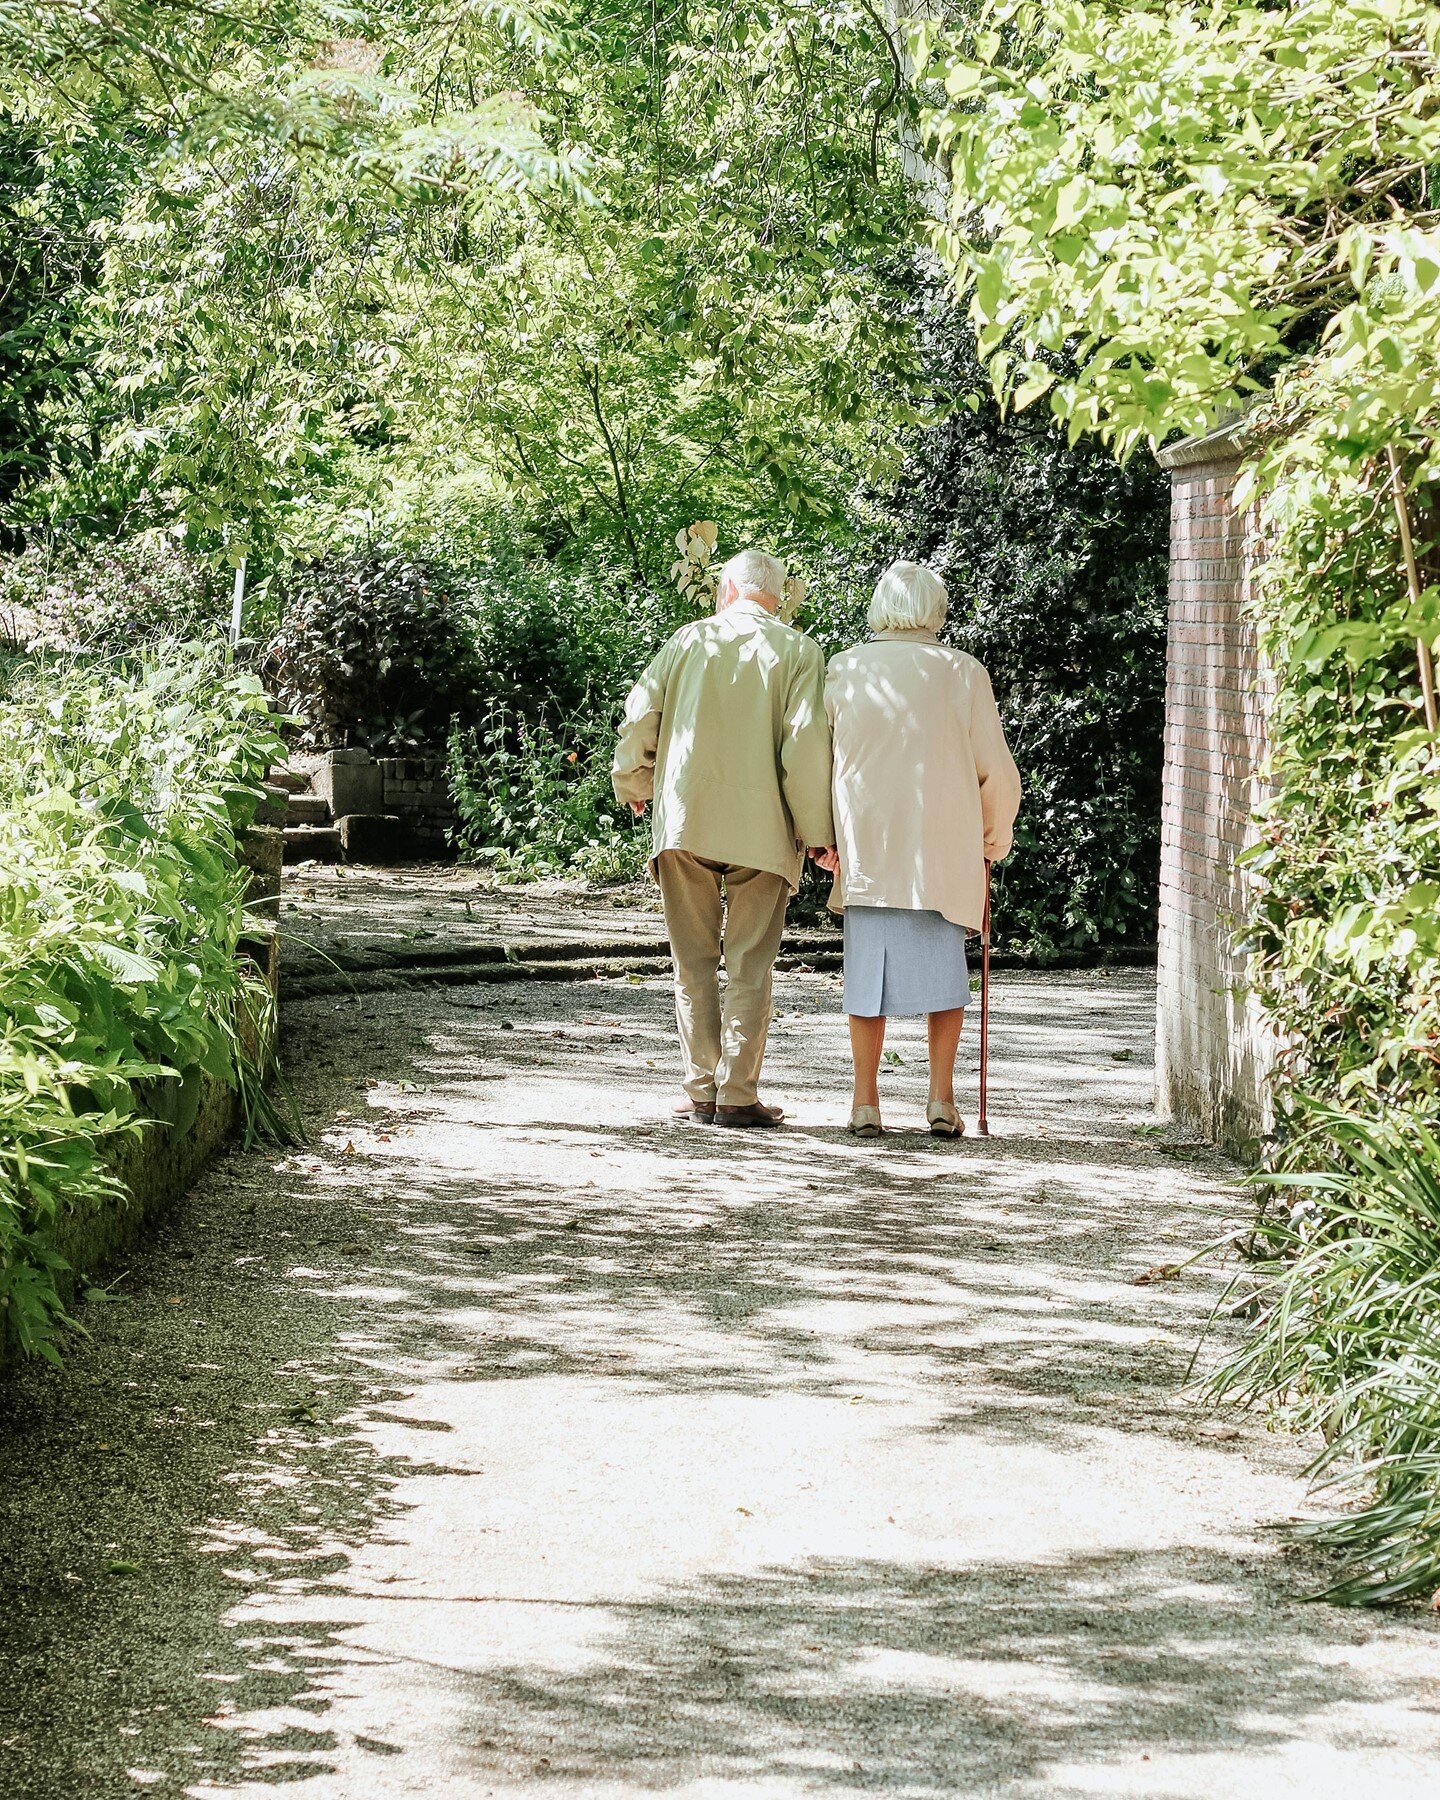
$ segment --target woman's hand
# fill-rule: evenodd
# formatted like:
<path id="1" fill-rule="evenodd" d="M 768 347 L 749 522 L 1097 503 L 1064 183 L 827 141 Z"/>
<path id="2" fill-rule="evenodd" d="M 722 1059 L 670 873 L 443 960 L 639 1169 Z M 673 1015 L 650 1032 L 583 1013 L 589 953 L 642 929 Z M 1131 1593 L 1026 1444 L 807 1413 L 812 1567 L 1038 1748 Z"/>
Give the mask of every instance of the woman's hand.
<path id="1" fill-rule="evenodd" d="M 825 871 L 833 875 L 839 872 L 839 862 L 838 851 L 833 847 L 810 847 L 809 854 L 812 860 Z"/>

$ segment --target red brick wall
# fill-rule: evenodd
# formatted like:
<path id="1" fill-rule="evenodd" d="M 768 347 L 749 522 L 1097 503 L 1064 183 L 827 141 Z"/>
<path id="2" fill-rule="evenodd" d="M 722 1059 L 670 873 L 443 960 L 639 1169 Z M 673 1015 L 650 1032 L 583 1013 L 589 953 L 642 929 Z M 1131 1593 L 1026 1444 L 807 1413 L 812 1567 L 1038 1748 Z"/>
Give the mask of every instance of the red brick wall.
<path id="1" fill-rule="evenodd" d="M 1251 813 L 1259 796 L 1265 725 L 1263 688 L 1255 638 L 1244 611 L 1256 553 L 1253 527 L 1230 503 L 1240 461 L 1232 440 L 1222 436 L 1174 447 L 1160 457 L 1172 473 L 1171 552 L 1160 894 L 1156 1096 L 1162 1113 L 1237 1149 L 1254 1140 L 1269 1123 L 1265 1092 L 1266 1042 L 1253 1006 L 1243 994 L 1243 966 L 1230 941 L 1244 909 L 1244 876 L 1233 867 L 1236 853 L 1252 839 Z"/>

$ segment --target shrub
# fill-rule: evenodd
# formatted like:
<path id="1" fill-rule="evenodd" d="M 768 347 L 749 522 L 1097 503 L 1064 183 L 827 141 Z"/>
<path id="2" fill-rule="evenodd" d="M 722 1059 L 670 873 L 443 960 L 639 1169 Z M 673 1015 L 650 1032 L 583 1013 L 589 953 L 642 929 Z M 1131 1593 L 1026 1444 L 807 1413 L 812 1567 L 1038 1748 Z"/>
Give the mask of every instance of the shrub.
<path id="1" fill-rule="evenodd" d="M 0 566 L 0 607 L 29 622 L 38 638 L 55 645 L 73 646 L 104 655 L 134 652 L 137 646 L 180 638 L 216 638 L 223 636 L 229 624 L 228 588 L 200 561 L 164 537 L 150 535 L 91 546 L 37 545 Z"/>
<path id="2" fill-rule="evenodd" d="M 1302 1103 L 1303 1126 L 1291 1148 L 1299 1169 L 1268 1178 L 1272 1199 L 1257 1224 L 1259 1317 L 1244 1349 L 1218 1374 L 1216 1392 L 1287 1407 L 1294 1424 L 1323 1434 L 1324 1444 L 1309 1471 L 1339 1503 L 1353 1502 L 1355 1510 L 1299 1528 L 1306 1535 L 1350 1558 L 1346 1573 L 1325 1595 L 1337 1602 L 1371 1604 L 1433 1593 L 1440 1585 L 1440 1139 L 1433 1124 L 1400 1110 L 1380 1118 L 1364 1118 L 1322 1103 Z"/>
<path id="3" fill-rule="evenodd" d="M 234 837 L 252 815 L 266 769 L 279 747 L 265 698 L 255 677 L 227 672 L 215 654 L 194 644 L 139 668 L 52 662 L 13 673 L 0 736 L 0 1217 L 0 1307 L 21 1348 L 54 1357 L 58 1260 L 44 1245 L 44 1232 L 64 1211 L 116 1205 L 122 1196 L 105 1163 L 117 1135 L 143 1127 L 137 1084 L 156 1081 L 182 1084 L 181 1124 L 205 1076 L 234 1084 L 246 1080 L 245 1012 L 263 993 L 236 963 L 243 884 Z"/>
<path id="4" fill-rule="evenodd" d="M 383 752 L 443 743 L 451 716 L 471 708 L 483 686 L 483 667 L 462 602 L 444 568 L 384 546 L 335 555 L 296 570 L 279 583 L 278 627 L 262 651 L 261 668 L 283 709 L 302 721 L 304 741 L 317 745 L 358 744 Z"/>
<path id="5" fill-rule="evenodd" d="M 1259 841 L 1242 857 L 1254 884 L 1246 931 L 1252 984 L 1275 1034 L 1275 1140 L 1267 1152 L 1273 1202 L 1261 1219 L 1265 1293 L 1256 1335 L 1226 1379 L 1229 1390 L 1268 1401 L 1304 1426 L 1323 1425 L 1329 1442 L 1316 1468 L 1334 1498 L 1357 1502 L 1354 1513 L 1320 1522 L 1313 1534 L 1351 1559 L 1331 1598 L 1359 1604 L 1432 1593 L 1440 1583 L 1440 1072 L 1440 741 L 1424 722 L 1415 638 L 1440 636 L 1440 520 L 1427 505 L 1428 482 L 1412 498 L 1424 586 L 1420 604 L 1408 602 L 1389 459 L 1363 455 L 1351 434 L 1331 445 L 1324 431 L 1275 441 L 1258 463 L 1268 548 L 1254 597 L 1263 652 L 1276 684 L 1269 715 L 1271 795 L 1261 812 Z"/>
<path id="6" fill-rule="evenodd" d="M 648 855 L 649 833 L 613 796 L 609 771 L 616 722 L 608 712 L 582 716 L 563 729 L 553 730 L 543 714 L 532 720 L 496 703 L 478 728 L 453 727 L 449 742 L 450 783 L 460 820 L 457 842 L 462 855 L 476 860 L 483 852 L 503 872 L 527 876 L 573 873 L 602 881 L 624 880 L 640 874 Z"/>
<path id="7" fill-rule="evenodd" d="M 1013 854 L 995 873 L 996 935 L 1041 954 L 1154 938 L 1158 887 L 1168 541 L 1168 482 L 1148 458 L 1121 468 L 1104 448 L 1087 441 L 1071 447 L 1041 413 L 999 414 L 975 355 L 972 329 L 950 299 L 938 293 L 927 296 L 927 358 L 932 380 L 956 405 L 944 421 L 916 436 L 895 489 L 875 503 L 875 540 L 854 584 L 818 604 L 818 630 L 832 649 L 863 634 L 870 583 L 897 556 L 929 562 L 944 576 L 951 596 L 946 638 L 979 658 L 988 669 L 1025 788 Z"/>

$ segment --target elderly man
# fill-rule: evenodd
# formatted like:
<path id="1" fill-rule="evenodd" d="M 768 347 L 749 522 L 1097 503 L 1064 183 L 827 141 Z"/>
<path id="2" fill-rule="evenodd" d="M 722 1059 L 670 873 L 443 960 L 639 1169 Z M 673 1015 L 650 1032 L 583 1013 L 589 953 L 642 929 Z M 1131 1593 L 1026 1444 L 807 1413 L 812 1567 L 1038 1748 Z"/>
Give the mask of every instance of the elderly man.
<path id="1" fill-rule="evenodd" d="M 759 1101 L 758 1082 L 771 1016 L 772 975 L 789 897 L 796 891 L 807 845 L 817 850 L 833 845 L 830 736 L 823 700 L 824 658 L 815 642 L 777 619 L 785 571 L 773 556 L 749 550 L 731 559 L 721 572 L 714 616 L 686 625 L 669 639 L 629 695 L 612 771 L 615 794 L 640 814 L 653 798 L 651 870 L 660 885 L 675 971 L 676 1007 L 688 1099 L 676 1112 L 694 1122 L 739 1127 L 775 1127 L 783 1113 Z M 717 978 L 723 950 L 727 978 L 723 998 Z"/>

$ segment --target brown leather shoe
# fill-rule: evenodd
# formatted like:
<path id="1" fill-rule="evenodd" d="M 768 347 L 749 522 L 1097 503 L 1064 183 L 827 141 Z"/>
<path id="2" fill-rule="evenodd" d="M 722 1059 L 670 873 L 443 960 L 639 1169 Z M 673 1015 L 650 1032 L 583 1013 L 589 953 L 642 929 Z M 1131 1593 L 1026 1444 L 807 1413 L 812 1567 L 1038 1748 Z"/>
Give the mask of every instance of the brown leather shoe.
<path id="1" fill-rule="evenodd" d="M 699 1124 L 714 1124 L 716 1115 L 716 1108 L 714 1104 L 698 1103 L 687 1099 L 684 1103 L 673 1108 L 673 1116 L 678 1120 Z"/>
<path id="2" fill-rule="evenodd" d="M 732 1106 L 718 1105 L 715 1114 L 716 1125 L 735 1128 L 772 1128 L 781 1124 L 784 1118 L 783 1109 L 772 1107 L 758 1102 L 745 1106 Z"/>

